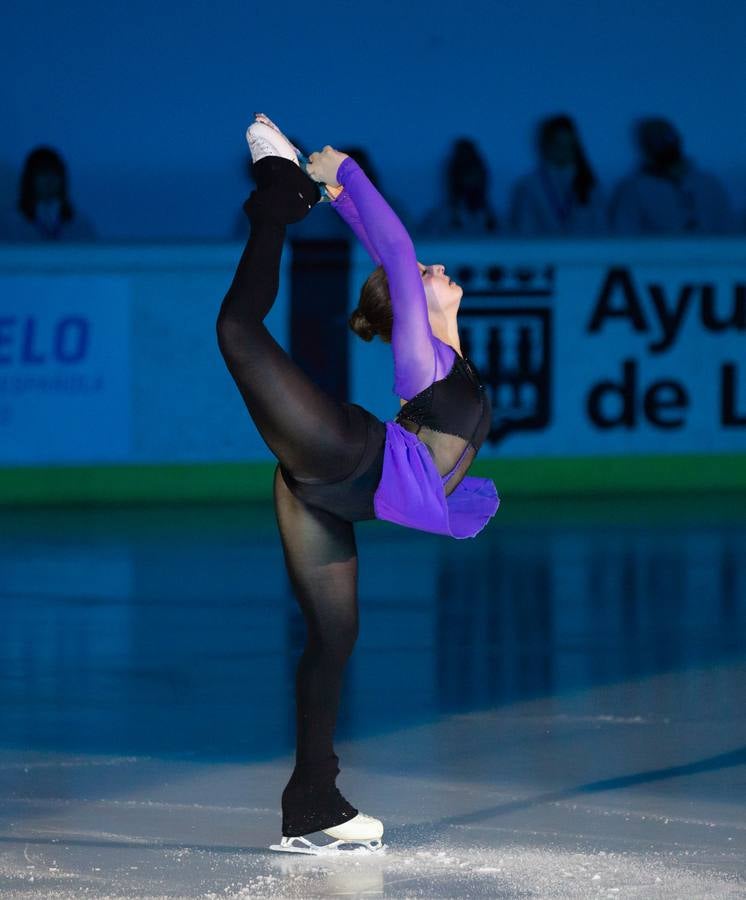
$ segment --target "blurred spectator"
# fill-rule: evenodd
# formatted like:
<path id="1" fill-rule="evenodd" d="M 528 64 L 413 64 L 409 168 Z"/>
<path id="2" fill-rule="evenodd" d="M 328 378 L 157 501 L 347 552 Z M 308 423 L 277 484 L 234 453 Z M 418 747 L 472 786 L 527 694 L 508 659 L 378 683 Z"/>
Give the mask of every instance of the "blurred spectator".
<path id="1" fill-rule="evenodd" d="M 681 137 L 673 125 L 664 118 L 645 118 L 636 123 L 635 135 L 641 156 L 641 166 L 637 172 L 624 178 L 618 186 L 610 207 L 612 229 L 617 233 L 636 234 L 719 233 L 732 231 L 735 224 L 733 214 L 727 194 L 720 182 L 712 175 L 701 170 L 683 155 Z"/>
<path id="2" fill-rule="evenodd" d="M 535 170 L 519 179 L 513 187 L 510 206 L 510 223 L 512 231 L 521 235 L 588 235 L 604 233 L 607 229 L 604 204 L 596 178 L 587 158 L 574 121 L 568 115 L 557 115 L 542 120 L 539 124 L 537 135 L 538 166 Z"/>
<path id="3" fill-rule="evenodd" d="M 475 143 L 465 137 L 454 142 L 446 168 L 447 188 L 446 202 L 430 210 L 423 219 L 420 228 L 422 235 L 455 237 L 488 235 L 498 233 L 498 219 L 491 206 L 488 195 L 489 175 L 487 167 Z"/>
<path id="4" fill-rule="evenodd" d="M 28 153 L 21 176 L 17 209 L 5 216 L 0 229 L 3 240 L 21 242 L 54 241 L 87 241 L 95 239 L 96 235 L 92 223 L 75 209 L 70 199 L 66 166 L 60 154 L 50 147 L 41 146 Z"/>

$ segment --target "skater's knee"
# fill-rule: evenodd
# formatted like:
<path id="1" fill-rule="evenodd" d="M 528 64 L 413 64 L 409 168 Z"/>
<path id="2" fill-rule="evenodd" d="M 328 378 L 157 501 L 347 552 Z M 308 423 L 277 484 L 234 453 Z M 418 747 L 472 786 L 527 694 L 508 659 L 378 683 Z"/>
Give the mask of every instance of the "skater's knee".
<path id="1" fill-rule="evenodd" d="M 247 333 L 247 323 L 235 315 L 230 309 L 226 297 L 216 320 L 216 331 L 218 346 L 224 358 L 228 359 L 239 347 L 244 346 Z"/>
<path id="2" fill-rule="evenodd" d="M 221 309 L 216 321 L 216 332 L 218 347 L 223 357 L 227 359 L 229 355 L 230 341 L 229 335 L 230 327 L 226 313 Z"/>
<path id="3" fill-rule="evenodd" d="M 227 309 L 229 298 L 227 294 L 224 298 L 217 316 L 215 325 L 218 342 L 222 349 L 226 336 L 226 332 L 229 327 L 229 315 Z"/>
<path id="4" fill-rule="evenodd" d="M 359 620 L 355 618 L 348 621 L 336 624 L 333 630 L 330 629 L 329 634 L 322 638 L 325 651 L 335 658 L 339 662 L 344 663 L 348 659 L 352 652 L 359 635 Z"/>
<path id="5" fill-rule="evenodd" d="M 336 665 L 344 665 L 351 654 L 359 634 L 359 626 L 357 617 L 340 620 L 334 616 L 313 623 L 309 630 L 306 648 L 306 653 L 315 660 L 333 661 Z"/>

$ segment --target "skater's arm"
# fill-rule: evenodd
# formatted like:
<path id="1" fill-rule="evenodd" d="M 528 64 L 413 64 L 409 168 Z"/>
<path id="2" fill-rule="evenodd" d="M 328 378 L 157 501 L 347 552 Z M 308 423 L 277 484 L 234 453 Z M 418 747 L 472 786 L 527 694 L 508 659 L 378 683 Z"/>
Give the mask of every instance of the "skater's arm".
<path id="1" fill-rule="evenodd" d="M 371 243 L 361 219 L 358 211 L 349 193 L 343 189 L 339 194 L 336 199 L 332 200 L 331 205 L 341 217 L 348 225 L 363 245 L 374 262 L 378 265 L 382 265 L 382 260 Z"/>
<path id="2" fill-rule="evenodd" d="M 394 391 L 398 396 L 409 399 L 431 384 L 436 378 L 437 357 L 434 338 L 429 320 L 426 297 L 422 277 L 411 238 L 395 213 L 352 157 L 347 157 L 340 164 L 336 174 L 337 181 L 345 187 L 340 197 L 347 194 L 370 244 L 386 273 L 393 312 L 392 345 L 395 372 Z"/>

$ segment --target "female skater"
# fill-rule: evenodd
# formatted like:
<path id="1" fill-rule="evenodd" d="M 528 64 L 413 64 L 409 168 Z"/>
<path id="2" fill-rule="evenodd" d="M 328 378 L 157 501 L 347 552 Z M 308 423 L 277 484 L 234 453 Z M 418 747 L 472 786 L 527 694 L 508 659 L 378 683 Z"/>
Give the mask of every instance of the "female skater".
<path id="1" fill-rule="evenodd" d="M 376 518 L 457 538 L 474 537 L 496 512 L 499 502 L 493 481 L 465 474 L 489 431 L 492 407 L 474 366 L 461 356 L 456 318 L 462 291 L 439 266 L 419 265 L 412 243 L 400 221 L 354 160 L 328 146 L 306 160 L 267 117 L 259 114 L 247 132 L 257 187 L 243 206 L 251 225 L 251 233 L 217 319 L 219 349 L 260 434 L 278 460 L 273 486 L 275 508 L 288 574 L 309 630 L 296 675 L 297 762 L 282 795 L 282 841 L 271 849 L 318 854 L 352 842 L 376 851 L 382 849 L 383 822 L 356 810 L 334 784 L 339 770 L 333 739 L 344 669 L 358 635 L 357 557 L 353 522 Z M 363 243 L 377 266 L 362 289 L 359 305 L 349 325 L 367 341 L 377 333 L 393 347 L 396 393 L 403 403 L 395 421 L 382 422 L 361 406 L 335 400 L 313 383 L 271 336 L 263 322 L 275 298 L 286 226 L 303 218 L 324 193 Z M 303 836 L 319 830 L 337 840 L 321 848 Z"/>

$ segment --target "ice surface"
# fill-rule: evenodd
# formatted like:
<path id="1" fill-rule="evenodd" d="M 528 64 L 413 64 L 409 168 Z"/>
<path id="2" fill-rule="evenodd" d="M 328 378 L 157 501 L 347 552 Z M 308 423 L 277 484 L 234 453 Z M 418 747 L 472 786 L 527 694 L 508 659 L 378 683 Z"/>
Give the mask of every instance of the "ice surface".
<path id="1" fill-rule="evenodd" d="M 280 838 L 280 795 L 293 766 L 293 675 L 304 633 L 282 566 L 281 550 L 271 517 L 201 510 L 35 514 L 0 519 L 0 716 L 0 895 L 1 899 L 160 898 L 473 897 L 478 898 L 746 898 L 746 528 L 730 502 L 727 520 L 710 511 L 655 519 L 578 522 L 578 502 L 564 519 L 557 502 L 534 522 L 506 520 L 482 542 L 458 547 L 386 529 L 360 529 L 361 635 L 348 668 L 335 747 L 340 758 L 339 788 L 357 808 L 384 820 L 387 851 L 380 857 L 317 858 L 269 851 Z"/>
<path id="2" fill-rule="evenodd" d="M 324 858 L 274 853 L 267 846 L 279 839 L 280 818 L 275 799 L 289 771 L 290 760 L 242 765 L 145 758 L 89 758 L 5 752 L 1 756 L 0 895 L 4 898 L 220 898 L 304 898 L 332 896 L 550 898 L 710 898 L 746 896 L 746 828 L 741 797 L 731 796 L 733 770 L 716 758 L 689 771 L 685 764 L 668 771 L 659 764 L 678 735 L 688 739 L 676 756 L 691 757 L 706 732 L 688 721 L 678 728 L 674 709 L 665 721 L 621 715 L 579 716 L 547 709 L 557 701 L 532 701 L 509 710 L 463 715 L 338 747 L 351 760 L 338 781 L 361 809 L 384 818 L 387 849 L 383 856 Z M 634 776 L 621 775 L 619 785 L 596 777 L 609 771 L 608 759 L 627 759 Z M 660 676 L 648 685 L 657 694 L 670 694 L 672 676 Z M 601 699 L 590 695 L 573 697 L 571 706 L 592 707 Z M 722 725 L 707 723 L 707 744 L 717 744 Z M 117 790 L 110 787 L 111 768 L 127 771 Z M 618 708 L 620 689 L 606 693 L 609 708 Z M 744 667 L 729 667 L 733 681 L 746 677 Z M 464 759 L 463 747 L 483 750 Z M 511 739 L 494 741 L 500 731 Z M 641 762 L 649 774 L 639 778 Z"/>

